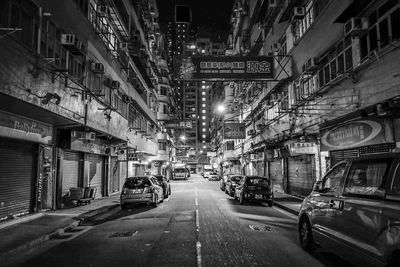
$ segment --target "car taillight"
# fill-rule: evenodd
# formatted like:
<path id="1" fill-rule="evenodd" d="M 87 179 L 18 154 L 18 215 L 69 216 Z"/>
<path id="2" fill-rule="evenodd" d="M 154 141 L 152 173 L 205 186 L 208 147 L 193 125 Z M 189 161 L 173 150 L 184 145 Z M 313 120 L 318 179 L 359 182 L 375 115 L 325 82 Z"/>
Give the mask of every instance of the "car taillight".
<path id="1" fill-rule="evenodd" d="M 153 193 L 154 192 L 154 188 L 152 187 L 145 187 L 144 191 L 142 192 L 145 193 Z"/>
<path id="2" fill-rule="evenodd" d="M 129 189 L 124 187 L 122 190 L 122 194 L 128 194 L 129 193 Z"/>

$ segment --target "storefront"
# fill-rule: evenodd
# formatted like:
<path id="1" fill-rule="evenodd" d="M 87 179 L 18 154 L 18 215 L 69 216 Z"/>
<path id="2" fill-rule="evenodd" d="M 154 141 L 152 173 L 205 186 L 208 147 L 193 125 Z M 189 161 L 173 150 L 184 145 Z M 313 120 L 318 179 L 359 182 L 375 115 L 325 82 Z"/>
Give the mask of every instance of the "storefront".
<path id="1" fill-rule="evenodd" d="M 267 160 L 266 165 L 267 163 L 267 173 L 271 180 L 273 185 L 273 190 L 276 191 L 281 192 L 285 192 L 286 188 L 286 182 L 284 178 L 284 161 L 280 153 L 280 149 L 269 149 L 265 151 L 265 156 Z"/>
<path id="2" fill-rule="evenodd" d="M 289 154 L 287 161 L 288 167 L 288 178 L 287 191 L 289 194 L 301 196 L 307 196 L 311 192 L 316 179 L 315 175 L 316 171 L 316 167 L 315 160 L 318 155 L 318 151 L 317 144 L 313 142 L 290 142 L 287 146 Z"/>
<path id="3" fill-rule="evenodd" d="M 13 114 L 0 111 L 0 221 L 13 217 L 39 211 L 42 209 L 52 208 L 53 194 L 53 185 L 52 167 L 53 149 L 52 144 L 53 128 L 49 125 L 33 120 Z"/>
<path id="4" fill-rule="evenodd" d="M 321 132 L 321 151 L 329 151 L 330 163 L 330 167 L 344 159 L 357 157 L 368 154 L 377 153 L 390 152 L 396 147 L 395 140 L 394 120 L 387 118 L 365 118 L 339 124 L 338 126 L 328 128 L 324 128 Z"/>

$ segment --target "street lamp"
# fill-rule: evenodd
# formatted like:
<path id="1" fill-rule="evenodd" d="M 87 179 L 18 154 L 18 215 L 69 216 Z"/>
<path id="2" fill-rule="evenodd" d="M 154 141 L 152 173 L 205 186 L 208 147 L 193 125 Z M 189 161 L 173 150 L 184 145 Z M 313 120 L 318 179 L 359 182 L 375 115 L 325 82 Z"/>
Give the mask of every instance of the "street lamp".
<path id="1" fill-rule="evenodd" d="M 223 104 L 219 104 L 216 109 L 218 113 L 222 113 L 221 114 L 225 112 L 225 106 Z"/>
<path id="2" fill-rule="evenodd" d="M 181 135 L 180 138 L 180 140 L 185 141 L 186 139 L 187 138 L 183 135 Z"/>

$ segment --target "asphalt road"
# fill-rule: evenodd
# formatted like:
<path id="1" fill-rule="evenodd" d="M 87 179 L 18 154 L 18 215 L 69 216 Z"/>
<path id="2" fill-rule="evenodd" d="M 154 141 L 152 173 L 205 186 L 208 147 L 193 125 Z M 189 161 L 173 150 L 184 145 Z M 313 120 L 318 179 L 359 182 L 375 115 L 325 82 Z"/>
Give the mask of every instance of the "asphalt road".
<path id="1" fill-rule="evenodd" d="M 198 175 L 194 175 L 187 181 L 172 181 L 172 195 L 157 207 L 135 206 L 123 211 L 118 208 L 102 215 L 69 233 L 62 235 L 18 256 L 15 261 L 14 266 L 140 266 L 289 266 L 347 266 L 348 264 L 331 253 L 318 252 L 311 255 L 305 252 L 299 247 L 296 226 L 297 221 L 296 217 L 278 208 L 255 204 L 242 205 L 219 189 L 219 182 L 211 182 Z"/>

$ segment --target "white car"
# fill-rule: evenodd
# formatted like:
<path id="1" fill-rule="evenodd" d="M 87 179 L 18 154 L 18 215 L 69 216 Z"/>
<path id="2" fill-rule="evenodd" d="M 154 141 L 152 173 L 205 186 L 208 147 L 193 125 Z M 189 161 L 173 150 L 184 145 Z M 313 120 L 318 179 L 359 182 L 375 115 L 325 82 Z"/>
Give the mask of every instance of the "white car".
<path id="1" fill-rule="evenodd" d="M 205 171 L 203 176 L 204 178 L 208 178 L 210 175 L 211 171 Z"/>

